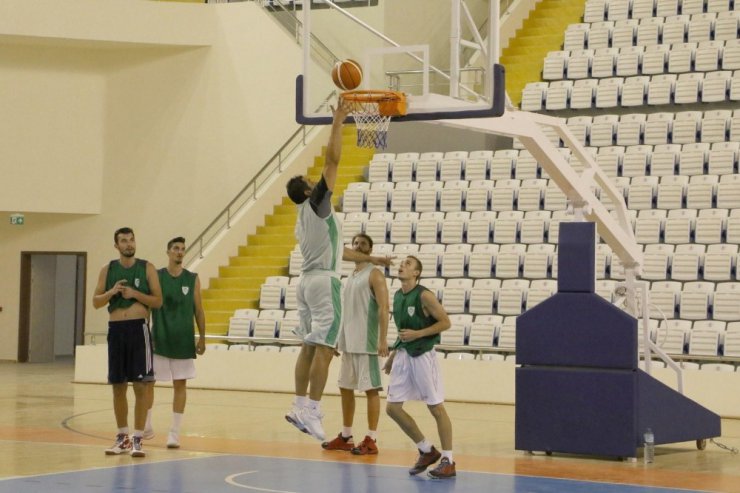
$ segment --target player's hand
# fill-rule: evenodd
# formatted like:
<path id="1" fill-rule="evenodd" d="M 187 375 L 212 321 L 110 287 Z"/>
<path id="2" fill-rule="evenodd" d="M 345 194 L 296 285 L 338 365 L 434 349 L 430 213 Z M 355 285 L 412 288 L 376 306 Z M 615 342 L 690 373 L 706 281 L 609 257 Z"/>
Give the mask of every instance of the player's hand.
<path id="1" fill-rule="evenodd" d="M 348 117 L 351 112 L 352 108 L 350 104 L 340 98 L 339 103 L 336 107 L 330 105 L 331 110 L 333 114 L 335 122 L 336 120 L 344 121 Z"/>
<path id="2" fill-rule="evenodd" d="M 402 342 L 409 342 L 417 339 L 421 336 L 419 335 L 420 331 L 409 329 L 399 329 L 399 337 Z"/>
<path id="3" fill-rule="evenodd" d="M 123 286 L 121 290 L 121 294 L 124 299 L 131 299 L 135 298 L 138 291 L 135 289 L 131 287 L 127 286 Z"/>
<path id="4" fill-rule="evenodd" d="M 383 370 L 385 374 L 390 374 L 392 369 L 393 360 L 395 355 L 395 351 L 390 354 L 383 367 Z"/>
<path id="5" fill-rule="evenodd" d="M 386 340 L 381 340 L 380 342 L 379 340 L 378 351 L 378 355 L 381 357 L 388 357 L 389 353 L 388 345 Z"/>
<path id="6" fill-rule="evenodd" d="M 114 286 L 110 289 L 111 295 L 111 297 L 121 293 L 127 283 L 127 280 L 123 279 L 118 281 L 114 284 Z"/>
<path id="7" fill-rule="evenodd" d="M 196 346 L 196 354 L 198 355 L 202 355 L 204 354 L 206 349 L 205 338 L 203 337 L 199 337 Z"/>

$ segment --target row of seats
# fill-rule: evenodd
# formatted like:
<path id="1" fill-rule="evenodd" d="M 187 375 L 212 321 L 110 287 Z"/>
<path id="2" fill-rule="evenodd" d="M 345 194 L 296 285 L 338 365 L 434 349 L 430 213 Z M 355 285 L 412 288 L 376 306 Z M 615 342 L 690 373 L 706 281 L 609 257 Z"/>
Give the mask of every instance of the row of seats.
<path id="1" fill-rule="evenodd" d="M 437 278 L 438 273 L 431 269 L 434 259 L 420 258 L 424 268 L 422 284 L 435 292 L 440 301 L 449 313 L 459 313 L 517 315 L 550 297 L 557 291 L 557 281 L 553 279 L 526 279 L 517 277 L 522 258 L 527 262 L 532 258 L 533 270 L 542 277 L 549 268 L 556 271 L 557 261 L 556 254 L 534 250 L 523 254 L 511 251 L 502 251 L 495 256 L 480 255 L 474 260 L 480 270 L 486 261 L 491 265 L 490 270 L 501 270 L 501 275 L 474 279 L 469 277 Z M 684 252 L 678 249 L 673 260 L 676 276 L 680 271 L 685 282 L 666 280 L 669 257 L 658 250 L 646 253 L 646 262 L 643 279 L 655 278 L 650 287 L 651 299 L 650 315 L 654 318 L 678 316 L 683 319 L 694 320 L 712 319 L 727 321 L 740 321 L 740 283 L 699 281 L 696 275 L 701 260 L 688 249 Z M 270 279 L 262 286 L 260 304 L 263 309 L 285 309 L 291 311 L 296 309 L 295 291 L 297 276 L 282 284 Z M 601 274 L 610 270 L 615 273 L 623 268 L 616 256 L 609 257 L 600 253 L 597 259 L 597 278 L 596 293 L 611 303 L 618 300 L 615 290 L 620 279 L 602 279 Z M 397 279 L 387 281 L 391 300 L 400 283 Z M 727 271 L 737 264 L 737 253 L 727 255 Z M 461 270 L 454 274 L 464 274 Z"/>
<path id="2" fill-rule="evenodd" d="M 610 78 L 616 76 L 625 77 L 641 75 L 659 75 L 667 73 L 708 72 L 720 70 L 731 71 L 740 69 L 740 38 L 725 42 L 719 41 L 710 41 L 699 43 L 685 43 L 669 45 L 659 45 L 646 47 L 611 48 L 565 51 L 550 51 L 544 61 L 543 80 L 578 79 L 595 79 Z"/>
<path id="3" fill-rule="evenodd" d="M 587 0 L 584 13 L 584 22 L 597 22 L 607 20 L 614 21 L 628 19 L 639 19 L 657 16 L 663 17 L 681 14 L 695 14 L 705 12 L 722 12 L 734 9 L 732 0 Z"/>
<path id="4" fill-rule="evenodd" d="M 726 11 L 718 13 L 702 13 L 664 17 L 649 17 L 641 19 L 629 19 L 614 21 L 599 21 L 591 23 L 570 24 L 565 33 L 563 49 L 569 51 L 573 50 L 654 46 L 663 44 L 667 45 L 687 42 L 724 41 L 737 39 L 740 26 L 740 14 L 736 11 Z"/>
<path id="5" fill-rule="evenodd" d="M 381 247 L 383 243 L 389 243 L 392 251 L 393 245 L 418 244 L 428 248 L 432 244 L 437 250 L 456 249 L 466 252 L 474 248 L 481 248 L 486 244 L 500 245 L 521 243 L 527 245 L 545 243 L 558 244 L 559 223 L 571 221 L 573 217 L 567 210 L 495 211 L 432 213 L 400 212 L 396 213 L 348 213 L 344 229 L 344 242 L 349 245 L 354 234 L 365 232 Z M 632 203 L 638 205 L 641 200 L 645 200 L 645 207 L 640 210 L 627 210 L 627 218 L 639 244 L 673 244 L 694 243 L 703 244 L 740 243 L 740 209 L 707 208 L 703 209 L 651 209 L 649 201 L 653 200 L 654 186 L 649 177 L 634 178 L 645 185 L 636 185 L 632 193 Z M 662 204 L 668 204 L 677 191 L 666 184 L 660 199 Z M 300 269 L 301 253 L 294 249 L 289 270 Z M 616 211 L 612 211 L 615 220 L 620 221 Z M 737 175 L 729 175 L 736 181 L 740 180 Z"/>
<path id="6" fill-rule="evenodd" d="M 709 103 L 731 101 L 740 101 L 740 69 L 734 73 L 722 71 L 705 73 L 693 72 L 678 75 L 674 74 L 666 74 L 649 77 L 639 76 L 624 78 L 619 77 L 600 79 L 584 79 L 573 82 L 568 80 L 528 83 L 523 90 L 521 108 L 528 111 L 628 107 L 633 107 L 646 105 L 659 106 L 674 104 Z"/>
<path id="7" fill-rule="evenodd" d="M 505 180 L 477 180 L 470 182 L 459 180 L 443 182 L 400 182 L 395 184 L 388 182 L 376 182 L 372 188 L 356 187 L 348 188 L 343 203 L 345 213 L 350 214 L 361 212 L 374 213 L 388 213 L 392 215 L 375 217 L 379 219 L 384 217 L 387 224 L 393 221 L 392 213 L 412 212 L 421 213 L 458 213 L 446 218 L 442 215 L 427 215 L 428 220 L 434 218 L 439 226 L 446 220 L 467 222 L 471 219 L 491 217 L 481 213 L 473 218 L 470 213 L 515 211 L 559 211 L 567 208 L 567 198 L 551 179 L 531 179 L 523 180 L 509 179 Z M 625 200 L 627 208 L 633 210 L 656 209 L 740 209 L 740 174 L 712 175 L 677 175 L 616 177 L 619 166 L 619 154 L 605 155 L 602 160 L 608 165 L 614 184 Z M 440 228 L 432 237 L 449 244 L 462 236 L 463 228 L 450 224 L 450 235 L 446 241 L 440 237 Z M 608 210 L 614 209 L 614 201 L 602 190 L 595 188 L 591 191 L 605 203 Z M 391 233 L 389 224 L 385 235 L 381 235 L 379 240 Z M 480 239 L 470 243 L 482 242 L 485 236 Z M 655 160 L 656 170 L 660 163 Z"/>
<path id="8" fill-rule="evenodd" d="M 567 126 L 577 141 L 585 145 L 598 148 L 616 145 L 621 146 L 708 143 L 712 144 L 727 143 L 726 149 L 733 149 L 740 140 L 740 110 L 733 113 L 729 110 L 712 110 L 703 112 L 697 111 L 686 111 L 674 113 L 664 112 L 648 114 L 636 114 L 585 116 L 571 117 L 567 119 Z M 560 137 L 544 128 L 545 134 L 554 145 L 560 145 Z M 661 147 L 660 153 L 669 148 Z"/>
<path id="9" fill-rule="evenodd" d="M 608 145 L 588 147 L 588 151 L 603 171 L 610 177 L 664 176 L 673 174 L 691 176 L 705 174 L 720 175 L 736 173 L 740 164 L 740 142 L 704 142 L 689 144 L 635 145 Z M 366 190 L 365 199 L 376 183 L 420 181 L 440 181 L 453 183 L 460 180 L 468 181 L 468 188 L 479 186 L 481 180 L 521 180 L 546 178 L 547 174 L 528 150 L 498 150 L 490 159 L 449 162 L 444 161 L 432 170 L 425 168 L 418 174 L 414 162 L 371 161 L 368 167 L 368 185 L 352 185 L 351 189 Z M 592 141 L 597 144 L 605 144 L 615 141 L 638 141 L 652 138 L 653 133 L 672 132 L 673 121 L 651 122 L 622 118 L 621 123 L 606 115 L 595 117 L 573 117 L 568 120 L 568 127 L 578 140 L 587 145 Z M 702 127 L 705 135 L 717 131 L 716 127 L 725 126 L 727 119 L 704 120 Z M 576 171 L 581 172 L 583 168 L 579 160 L 571 158 L 570 149 L 559 148 L 562 157 L 567 160 Z M 420 180 L 425 175 L 431 180 Z M 630 134 L 639 134 L 636 139 Z"/>
<path id="10" fill-rule="evenodd" d="M 740 322 L 727 322 L 716 320 L 650 319 L 649 338 L 670 355 L 719 356 L 740 357 Z M 451 327 L 441 334 L 440 348 L 445 351 L 456 351 L 479 348 L 484 350 L 493 348 L 513 350 L 516 343 L 515 316 L 505 316 L 497 314 L 454 314 L 450 315 Z M 257 344 L 288 344 L 294 348 L 295 339 L 287 341 L 280 339 L 280 332 L 294 325 L 292 311 L 272 310 L 237 310 L 231 320 L 229 337 L 234 337 L 243 332 L 242 325 L 249 324 L 252 328 L 247 337 Z M 387 340 L 391 344 L 397 339 L 397 329 L 391 317 L 389 324 Z M 227 349 L 250 350 L 250 346 L 231 347 Z M 638 337 L 639 343 L 642 347 L 642 338 Z"/>
<path id="11" fill-rule="evenodd" d="M 740 110 L 710 110 L 703 112 L 699 111 L 661 112 L 647 114 L 633 113 L 619 115 L 609 114 L 593 116 L 575 116 L 567 119 L 567 125 L 576 140 L 594 147 L 613 146 L 677 144 L 704 143 L 715 143 L 729 141 L 740 142 Z M 552 144 L 557 147 L 562 145 L 562 140 L 553 127 L 542 125 L 541 130 Z M 514 138 L 514 149 L 524 149 L 523 145 Z M 569 157 L 571 152 L 565 149 L 560 152 Z"/>

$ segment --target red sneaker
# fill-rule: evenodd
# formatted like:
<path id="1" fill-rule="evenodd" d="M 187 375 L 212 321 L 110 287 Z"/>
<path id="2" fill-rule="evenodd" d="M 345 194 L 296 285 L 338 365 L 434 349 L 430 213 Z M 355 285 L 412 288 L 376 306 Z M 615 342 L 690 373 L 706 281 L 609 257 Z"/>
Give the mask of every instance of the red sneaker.
<path id="1" fill-rule="evenodd" d="M 354 448 L 354 444 L 352 436 L 345 438 L 340 432 L 335 438 L 328 442 L 323 442 L 321 445 L 323 449 L 330 450 L 335 450 L 350 451 Z"/>
<path id="2" fill-rule="evenodd" d="M 105 455 L 119 455 L 125 453 L 129 453 L 132 449 L 132 443 L 130 439 L 128 434 L 122 433 L 117 433 L 116 440 L 113 445 L 109 448 L 105 450 Z"/>
<path id="3" fill-rule="evenodd" d="M 355 455 L 373 455 L 378 454 L 378 449 L 375 440 L 366 435 L 362 442 L 358 446 L 351 449 L 351 453 Z"/>
<path id="4" fill-rule="evenodd" d="M 441 454 L 433 445 L 429 453 L 425 453 L 419 450 L 419 457 L 417 461 L 413 467 L 409 471 L 409 475 L 415 475 L 420 473 L 424 471 L 431 465 L 437 462 L 441 458 Z"/>
<path id="5" fill-rule="evenodd" d="M 456 476 L 455 462 L 451 463 L 447 457 L 444 457 L 435 468 L 427 472 L 430 478 L 437 479 L 452 478 Z"/>

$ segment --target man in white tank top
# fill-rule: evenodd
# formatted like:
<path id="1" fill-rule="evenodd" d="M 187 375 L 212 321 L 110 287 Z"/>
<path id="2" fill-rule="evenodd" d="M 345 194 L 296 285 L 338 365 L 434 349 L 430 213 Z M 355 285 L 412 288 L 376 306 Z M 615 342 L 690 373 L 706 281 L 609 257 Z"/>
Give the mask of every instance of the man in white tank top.
<path id="1" fill-rule="evenodd" d="M 323 448 L 329 450 L 348 450 L 357 455 L 373 455 L 378 453 L 377 442 L 377 429 L 380 412 L 380 401 L 379 392 L 382 388 L 379 357 L 388 357 L 387 333 L 389 316 L 389 308 L 387 287 L 383 273 L 368 262 L 357 261 L 353 272 L 346 281 L 343 294 L 343 316 L 339 338 L 339 349 L 342 353 L 341 366 L 338 383 L 341 395 L 343 423 L 342 431 L 332 440 L 321 444 Z M 355 406 L 355 391 L 365 392 L 367 397 L 368 432 L 362 442 L 355 446 L 352 437 L 352 428 Z M 369 255 L 372 251 L 373 241 L 367 234 L 359 233 L 352 239 L 352 248 L 356 251 Z"/>
<path id="2" fill-rule="evenodd" d="M 296 393 L 292 410 L 285 415 L 285 419 L 302 431 L 323 442 L 325 436 L 321 419 L 320 402 L 326 383 L 330 363 L 336 347 L 341 317 L 341 260 L 369 262 L 376 265 L 390 265 L 391 259 L 387 257 L 374 257 L 343 247 L 342 242 L 342 226 L 334 212 L 331 202 L 341 155 L 342 126 L 349 113 L 349 107 L 341 103 L 335 111 L 321 179 L 316 183 L 301 175 L 291 178 L 286 186 L 289 197 L 298 207 L 298 217 L 295 232 L 304 259 L 301 280 L 297 288 L 297 301 L 300 324 L 298 332 L 303 338 L 303 344 L 295 365 L 295 385 Z"/>

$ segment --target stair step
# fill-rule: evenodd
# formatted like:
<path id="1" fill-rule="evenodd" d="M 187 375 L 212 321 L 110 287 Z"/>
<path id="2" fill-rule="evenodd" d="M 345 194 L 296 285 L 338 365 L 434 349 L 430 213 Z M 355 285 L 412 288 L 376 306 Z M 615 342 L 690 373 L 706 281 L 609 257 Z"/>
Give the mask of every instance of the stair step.
<path id="1" fill-rule="evenodd" d="M 288 275 L 288 267 L 286 262 L 286 265 L 278 267 L 274 266 L 263 266 L 259 265 L 241 266 L 219 266 L 219 276 L 222 278 L 247 278 L 252 277 L 265 278 L 271 276 L 284 276 Z"/>
<path id="2" fill-rule="evenodd" d="M 231 278 L 211 278 L 209 286 L 214 289 L 259 289 L 264 281 L 264 278 L 244 278 L 246 277 L 238 278 L 233 277 Z"/>
<path id="3" fill-rule="evenodd" d="M 297 214 L 283 214 L 279 215 L 271 215 L 267 216 L 265 220 L 266 226 L 294 226 L 296 219 Z"/>
<path id="4" fill-rule="evenodd" d="M 209 314 L 214 311 L 220 311 L 233 313 L 235 310 L 240 309 L 249 308 L 248 304 L 253 304 L 256 300 L 258 303 L 258 297 L 253 299 L 236 300 L 220 299 L 203 299 L 202 301 L 204 310 L 208 310 Z"/>
<path id="5" fill-rule="evenodd" d="M 209 299 L 213 300 L 220 299 L 235 299 L 242 300 L 259 299 L 260 289 L 241 289 L 235 288 L 227 289 L 229 288 L 218 289 L 210 288 L 203 290 L 202 295 L 203 299 Z"/>
<path id="6" fill-rule="evenodd" d="M 212 322 L 209 318 L 207 326 L 207 335 L 221 335 L 226 336 L 228 333 L 228 329 L 229 325 L 228 321 L 225 323 L 221 322 L 217 323 Z M 207 339 L 206 343 L 214 343 L 218 342 L 217 340 Z"/>
<path id="7" fill-rule="evenodd" d="M 273 256 L 269 257 L 261 256 L 248 255 L 246 256 L 233 256 L 229 258 L 229 266 L 249 266 L 253 265 L 257 262 L 263 266 L 273 266 L 278 267 L 287 265 L 289 259 L 285 256 Z"/>
<path id="8" fill-rule="evenodd" d="M 261 226 L 257 227 L 257 234 L 262 235 L 272 235 L 270 234 L 288 235 L 293 234 L 294 230 L 294 225 L 286 224 L 288 225 L 274 226 L 275 225 L 267 226 Z"/>
<path id="9" fill-rule="evenodd" d="M 280 256 L 284 255 L 288 257 L 293 249 L 294 245 L 259 245 L 249 244 L 245 245 L 239 246 L 238 251 L 238 256 L 258 257 L 263 255 L 268 256 Z"/>

